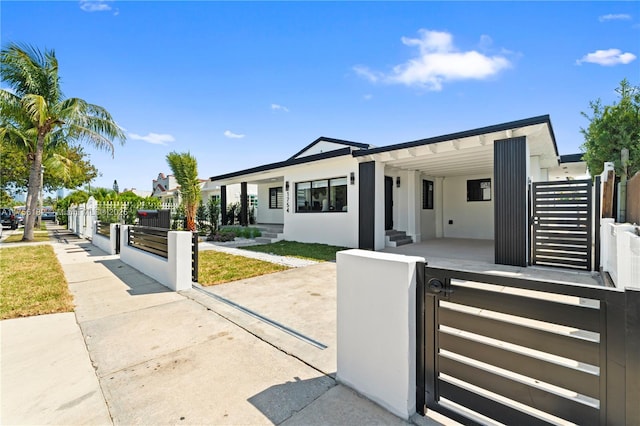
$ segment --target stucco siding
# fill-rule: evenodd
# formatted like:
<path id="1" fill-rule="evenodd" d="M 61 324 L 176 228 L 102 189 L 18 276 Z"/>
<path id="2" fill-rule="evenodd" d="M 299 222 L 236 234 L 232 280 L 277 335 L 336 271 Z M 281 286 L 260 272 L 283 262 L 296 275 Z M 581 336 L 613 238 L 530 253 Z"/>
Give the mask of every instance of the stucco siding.
<path id="1" fill-rule="evenodd" d="M 443 212 L 443 233 L 445 238 L 494 239 L 494 180 L 492 175 L 488 174 L 466 176 L 446 177 L 443 182 L 444 199 Z M 467 180 L 491 178 L 491 187 L 492 197 L 491 201 L 467 201 Z"/>
<path id="2" fill-rule="evenodd" d="M 354 248 L 358 246 L 358 161 L 351 157 L 343 157 L 334 159 L 320 161 L 316 163 L 310 163 L 303 166 L 289 168 L 285 173 L 284 180 L 289 182 L 289 191 L 284 191 L 284 221 L 285 225 L 283 237 L 287 240 L 305 242 L 316 242 Z M 335 178 L 347 177 L 347 211 L 296 213 L 296 183 Z M 355 173 L 356 184 L 350 185 L 350 173 Z"/>
<path id="3" fill-rule="evenodd" d="M 257 185 L 258 201 L 258 207 L 257 222 L 263 224 L 284 224 L 284 212 L 285 206 L 280 209 L 269 208 L 269 189 L 271 188 L 284 186 L 282 182 L 274 182 L 270 183 Z M 283 201 L 284 199 L 284 187 L 283 189 Z"/>

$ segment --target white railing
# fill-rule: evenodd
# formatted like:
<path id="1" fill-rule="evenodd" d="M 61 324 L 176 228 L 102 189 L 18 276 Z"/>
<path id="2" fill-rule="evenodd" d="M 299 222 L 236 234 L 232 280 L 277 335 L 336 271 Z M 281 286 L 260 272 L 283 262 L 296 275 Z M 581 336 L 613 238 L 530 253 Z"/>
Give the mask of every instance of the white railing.
<path id="1" fill-rule="evenodd" d="M 613 219 L 602 219 L 601 226 L 601 262 L 604 271 L 608 272 L 617 288 L 633 287 L 640 288 L 640 237 L 638 234 L 639 227 L 629 224 L 616 224 Z"/>
<path id="2" fill-rule="evenodd" d="M 67 225 L 68 229 L 73 231 L 78 236 L 89 239 L 93 239 L 95 222 L 102 217 L 106 216 L 110 218 L 109 222 L 120 223 L 125 223 L 125 219 L 130 207 L 130 203 L 126 202 L 116 202 L 110 201 L 102 202 L 98 202 L 91 196 L 86 203 L 71 206 L 67 211 L 68 220 Z M 174 203 L 163 203 L 156 209 L 170 209 L 172 217 L 177 207 Z M 138 202 L 133 204 L 137 206 Z"/>

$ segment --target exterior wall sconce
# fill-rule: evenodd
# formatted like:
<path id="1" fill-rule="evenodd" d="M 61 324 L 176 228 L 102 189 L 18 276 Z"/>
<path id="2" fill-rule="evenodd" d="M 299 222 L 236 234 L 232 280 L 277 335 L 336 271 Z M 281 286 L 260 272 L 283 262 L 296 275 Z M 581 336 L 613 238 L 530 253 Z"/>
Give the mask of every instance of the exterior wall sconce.
<path id="1" fill-rule="evenodd" d="M 350 184 L 353 185 L 355 184 L 355 174 L 356 173 L 352 172 L 350 174 Z"/>
<path id="2" fill-rule="evenodd" d="M 400 176 L 397 176 L 396 179 L 396 184 L 397 188 L 399 188 L 401 184 Z"/>
<path id="3" fill-rule="evenodd" d="M 286 181 L 285 184 L 285 190 L 288 191 L 289 191 L 290 185 L 289 186 L 289 181 Z"/>

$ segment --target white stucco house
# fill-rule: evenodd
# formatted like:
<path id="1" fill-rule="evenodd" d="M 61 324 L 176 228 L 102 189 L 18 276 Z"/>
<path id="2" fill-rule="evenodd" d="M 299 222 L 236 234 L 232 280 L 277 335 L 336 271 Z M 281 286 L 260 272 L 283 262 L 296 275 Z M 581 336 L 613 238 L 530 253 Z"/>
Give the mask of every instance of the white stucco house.
<path id="1" fill-rule="evenodd" d="M 560 157 L 549 115 L 544 115 L 435 137 L 381 147 L 326 137 L 320 137 L 286 160 L 211 177 L 211 181 L 225 188 L 232 185 L 240 185 L 241 201 L 248 185 L 256 185 L 259 206 L 257 223 L 282 225 L 282 239 L 304 242 L 316 242 L 348 247 L 379 250 L 391 243 L 388 235 L 406 235 L 407 242 L 418 242 L 438 238 L 463 238 L 495 240 L 496 263 L 526 266 L 529 222 L 527 191 L 531 182 L 572 179 L 579 176 L 587 176 L 586 166 L 577 155 Z"/>

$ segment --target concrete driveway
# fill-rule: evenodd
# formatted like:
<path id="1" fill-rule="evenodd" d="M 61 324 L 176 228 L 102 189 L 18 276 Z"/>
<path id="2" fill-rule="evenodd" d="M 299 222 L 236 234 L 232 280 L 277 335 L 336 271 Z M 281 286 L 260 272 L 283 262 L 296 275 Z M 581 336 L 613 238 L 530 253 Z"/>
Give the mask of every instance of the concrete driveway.
<path id="1" fill-rule="evenodd" d="M 199 302 L 255 335 L 321 371 L 326 374 L 334 375 L 336 371 L 336 263 L 326 262 L 230 283 L 196 289 L 181 293 Z"/>

